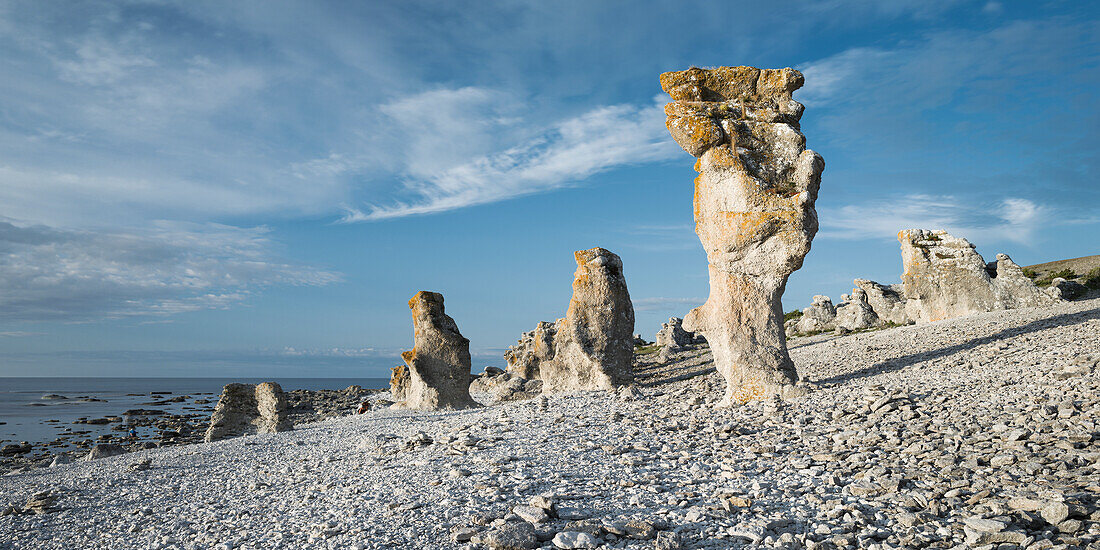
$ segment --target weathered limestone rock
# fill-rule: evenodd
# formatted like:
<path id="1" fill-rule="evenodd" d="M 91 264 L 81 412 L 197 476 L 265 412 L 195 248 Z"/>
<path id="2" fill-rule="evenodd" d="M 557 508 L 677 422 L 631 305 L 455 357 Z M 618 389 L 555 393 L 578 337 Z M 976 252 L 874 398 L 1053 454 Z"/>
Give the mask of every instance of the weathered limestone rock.
<path id="1" fill-rule="evenodd" d="M 95 444 L 84 459 L 90 461 L 113 456 L 121 455 L 126 453 L 126 450 L 120 445 L 108 443 Z"/>
<path id="2" fill-rule="evenodd" d="M 211 417 L 211 423 L 205 435 L 206 442 L 255 433 L 273 433 L 291 430 L 293 426 L 287 415 L 287 405 L 286 396 L 279 384 L 272 382 L 267 382 L 256 385 L 235 383 L 226 385 Z"/>
<path id="3" fill-rule="evenodd" d="M 844 328 L 849 331 L 870 328 L 881 324 L 879 318 L 868 302 L 866 292 L 859 287 L 853 289 L 852 293 L 844 304 L 836 310 L 835 326 Z"/>
<path id="4" fill-rule="evenodd" d="M 1064 300 L 1072 300 L 1087 293 L 1089 288 L 1076 281 L 1059 277 L 1052 280 L 1048 290 L 1049 293 L 1056 298 Z"/>
<path id="5" fill-rule="evenodd" d="M 1007 255 L 998 254 L 996 262 L 987 265 L 971 243 L 962 238 L 953 237 L 945 231 L 933 231 L 914 229 L 899 231 L 904 270 L 902 277 L 906 300 L 906 311 L 909 317 L 919 323 L 928 322 L 981 312 L 1054 304 L 1059 299 L 1038 288 Z"/>
<path id="6" fill-rule="evenodd" d="M 408 368 L 409 378 L 405 399 L 395 404 L 395 408 L 430 410 L 441 409 L 462 409 L 480 406 L 470 397 L 471 359 L 469 351 L 469 340 L 462 336 L 454 320 L 445 313 L 443 296 L 439 293 L 420 291 L 409 301 L 414 327 L 414 348 L 401 354 Z"/>
<path id="7" fill-rule="evenodd" d="M 867 301 L 875 313 L 883 323 L 893 323 L 899 325 L 905 325 L 911 322 L 905 308 L 904 285 L 885 285 L 866 279 L 855 279 L 854 284 L 865 292 Z"/>
<path id="8" fill-rule="evenodd" d="M 483 373 L 475 378 L 468 388 L 471 394 L 478 392 L 486 394 L 492 402 L 501 402 L 521 400 L 533 398 L 541 394 L 542 380 L 529 380 L 509 371 L 505 371 L 492 367 L 487 367 Z"/>
<path id="9" fill-rule="evenodd" d="M 533 331 L 523 333 L 517 345 L 512 346 L 504 353 L 504 357 L 508 364 L 507 370 L 525 379 L 540 379 L 540 364 L 554 357 L 554 337 L 557 331 L 557 325 L 542 320 Z"/>
<path id="10" fill-rule="evenodd" d="M 689 313 L 683 324 L 685 330 L 703 333 L 713 352 L 716 366 L 728 382 L 724 406 L 777 395 L 797 396 L 795 368 L 787 352 L 780 299 L 789 275 L 800 267 L 819 225 L 814 207 L 825 162 L 818 154 L 805 148 L 805 139 L 798 129 L 803 106 L 792 98 L 792 93 L 803 85 L 803 75 L 794 69 L 762 70 L 751 67 L 723 67 L 711 70 L 695 69 L 661 74 L 661 86 L 675 100 L 666 106 L 667 126 L 674 139 L 690 154 L 697 157 L 694 204 L 696 231 L 708 256 L 711 293 L 707 303 Z"/>
<path id="11" fill-rule="evenodd" d="M 814 295 L 812 305 L 802 310 L 802 315 L 798 320 L 795 326 L 795 331 L 803 334 L 832 330 L 837 315 L 837 311 L 829 297 L 821 295 Z"/>
<path id="12" fill-rule="evenodd" d="M 634 312 L 623 274 L 621 259 L 613 253 L 600 247 L 576 252 L 575 257 L 578 266 L 574 277 L 572 298 L 565 318 L 557 322 L 553 342 L 553 357 L 540 362 L 539 368 L 544 392 L 579 390 L 608 390 L 632 382 Z"/>
<path id="13" fill-rule="evenodd" d="M 655 343 L 669 350 L 679 350 L 694 343 L 694 334 L 683 330 L 682 325 L 683 320 L 681 318 L 671 317 L 668 322 L 662 324 L 662 328 L 657 333 L 655 337 Z"/>
<path id="14" fill-rule="evenodd" d="M 390 388 L 391 398 L 395 401 L 402 401 L 406 399 L 410 380 L 409 370 L 406 365 L 400 365 L 391 368 Z"/>

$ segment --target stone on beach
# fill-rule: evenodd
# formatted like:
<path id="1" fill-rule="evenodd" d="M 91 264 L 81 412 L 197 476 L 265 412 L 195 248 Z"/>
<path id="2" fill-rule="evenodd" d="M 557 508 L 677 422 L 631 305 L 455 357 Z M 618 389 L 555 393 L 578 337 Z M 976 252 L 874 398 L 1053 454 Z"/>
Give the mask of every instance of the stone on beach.
<path id="1" fill-rule="evenodd" d="M 293 426 L 288 417 L 286 395 L 279 384 L 274 382 L 265 382 L 257 385 L 236 383 L 229 384 L 224 387 L 210 420 L 210 425 L 205 435 L 205 441 L 209 442 L 227 438 L 255 433 L 273 433 L 291 430 Z"/>
<path id="2" fill-rule="evenodd" d="M 125 449 L 119 445 L 115 444 L 104 443 L 93 446 L 86 457 L 86 461 L 90 461 L 108 457 L 121 455 L 126 453 Z"/>
<path id="3" fill-rule="evenodd" d="M 697 157 L 694 206 L 696 229 L 708 257 L 711 293 L 705 305 L 691 311 L 684 321 L 684 330 L 702 333 L 710 345 L 717 368 L 728 383 L 724 404 L 742 403 L 775 395 L 792 396 L 802 392 L 796 389 L 797 374 L 787 351 L 780 300 L 789 275 L 800 267 L 819 225 L 814 207 L 825 162 L 818 154 L 807 149 L 798 125 L 804 107 L 791 97 L 804 81 L 802 74 L 794 69 L 762 70 L 751 67 L 724 67 L 708 70 L 695 68 L 661 74 L 661 86 L 675 100 L 666 106 L 666 125 L 675 141 L 687 152 Z"/>
<path id="4" fill-rule="evenodd" d="M 616 254 L 602 248 L 576 251 L 574 256 L 577 264 L 573 285 L 573 293 L 566 316 L 556 323 L 553 357 L 539 363 L 539 377 L 543 382 L 543 392 L 582 390 L 609 390 L 633 381 L 632 365 L 634 344 L 634 311 L 627 288 L 621 260 Z"/>
<path id="5" fill-rule="evenodd" d="M 871 328 L 880 324 L 880 320 L 868 302 L 866 292 L 859 287 L 853 289 L 852 293 L 846 303 L 837 308 L 837 312 L 834 325 L 850 331 Z"/>
<path id="6" fill-rule="evenodd" d="M 428 410 L 443 409 L 465 409 L 479 406 L 469 395 L 471 360 L 469 349 L 469 340 L 462 336 L 455 321 L 445 313 L 443 295 L 434 292 L 420 291 L 409 301 L 414 327 L 414 348 L 401 354 L 408 368 L 409 376 L 408 386 L 404 400 L 394 404 L 395 408 Z"/>

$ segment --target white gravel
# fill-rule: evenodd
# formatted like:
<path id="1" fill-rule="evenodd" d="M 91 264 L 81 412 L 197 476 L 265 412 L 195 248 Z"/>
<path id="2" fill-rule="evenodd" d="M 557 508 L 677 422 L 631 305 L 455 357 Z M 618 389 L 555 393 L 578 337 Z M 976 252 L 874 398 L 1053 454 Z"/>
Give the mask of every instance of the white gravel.
<path id="1" fill-rule="evenodd" d="M 638 364 L 640 397 L 625 401 L 608 394 L 568 394 L 465 411 L 430 414 L 387 410 L 310 424 L 290 432 L 139 452 L 0 477 L 0 509 L 21 510 L 36 492 L 55 490 L 52 512 L 0 516 L 0 548 L 479 548 L 478 540 L 500 540 L 523 521 L 512 509 L 532 520 L 538 546 L 554 549 L 553 539 L 591 541 L 575 533 L 587 532 L 606 548 L 650 548 L 679 539 L 685 548 L 780 547 L 784 548 L 901 547 L 1100 548 L 1098 413 L 1100 340 L 1100 298 L 1046 308 L 996 312 L 929 324 L 837 337 L 823 335 L 790 341 L 799 373 L 816 387 L 809 395 L 791 404 L 764 403 L 715 411 L 723 387 L 704 349 L 672 354 L 673 364 L 655 365 L 656 353 Z M 542 518 L 531 496 L 551 496 L 558 517 Z M 145 457 L 152 460 L 148 470 L 128 468 Z"/>

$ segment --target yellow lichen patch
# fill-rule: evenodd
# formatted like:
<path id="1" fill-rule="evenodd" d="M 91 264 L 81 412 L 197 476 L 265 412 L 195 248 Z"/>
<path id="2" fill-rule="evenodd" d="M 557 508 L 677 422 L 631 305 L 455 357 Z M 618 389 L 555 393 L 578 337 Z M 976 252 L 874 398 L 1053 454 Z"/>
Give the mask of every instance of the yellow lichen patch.
<path id="1" fill-rule="evenodd" d="M 411 365 L 416 356 L 416 352 L 414 348 L 413 350 L 404 351 L 401 355 L 402 359 L 409 365 Z"/>
<path id="2" fill-rule="evenodd" d="M 724 135 L 721 129 L 713 119 L 701 116 L 685 116 L 679 117 L 671 116 L 666 119 L 666 126 L 673 138 L 685 151 L 694 156 L 699 157 L 707 150 L 723 141 Z"/>

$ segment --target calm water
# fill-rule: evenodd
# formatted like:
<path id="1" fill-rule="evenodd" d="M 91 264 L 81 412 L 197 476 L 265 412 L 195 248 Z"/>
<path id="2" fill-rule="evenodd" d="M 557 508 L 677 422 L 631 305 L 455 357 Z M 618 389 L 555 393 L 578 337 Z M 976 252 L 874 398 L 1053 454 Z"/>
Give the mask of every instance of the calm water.
<path id="1" fill-rule="evenodd" d="M 118 416 L 129 408 L 154 408 L 177 414 L 185 407 L 195 407 L 189 403 L 183 403 L 154 407 L 148 405 L 151 401 L 183 395 L 197 397 L 202 394 L 211 401 L 210 408 L 215 404 L 223 386 L 232 382 L 257 383 L 267 381 L 277 381 L 284 390 L 305 389 L 342 389 L 354 384 L 369 388 L 388 388 L 388 378 L 289 378 L 277 379 L 165 378 L 60 378 L 0 377 L 0 423 L 0 444 L 13 441 L 42 442 L 52 440 L 68 428 L 92 431 L 90 438 L 110 431 L 111 426 L 85 425 L 74 425 L 73 421 L 82 417 L 95 418 L 114 415 Z M 47 394 L 61 395 L 66 399 L 42 399 Z M 151 392 L 172 392 L 155 396 Z M 45 423 L 46 419 L 60 422 Z M 85 401 L 95 399 L 103 401 Z"/>

